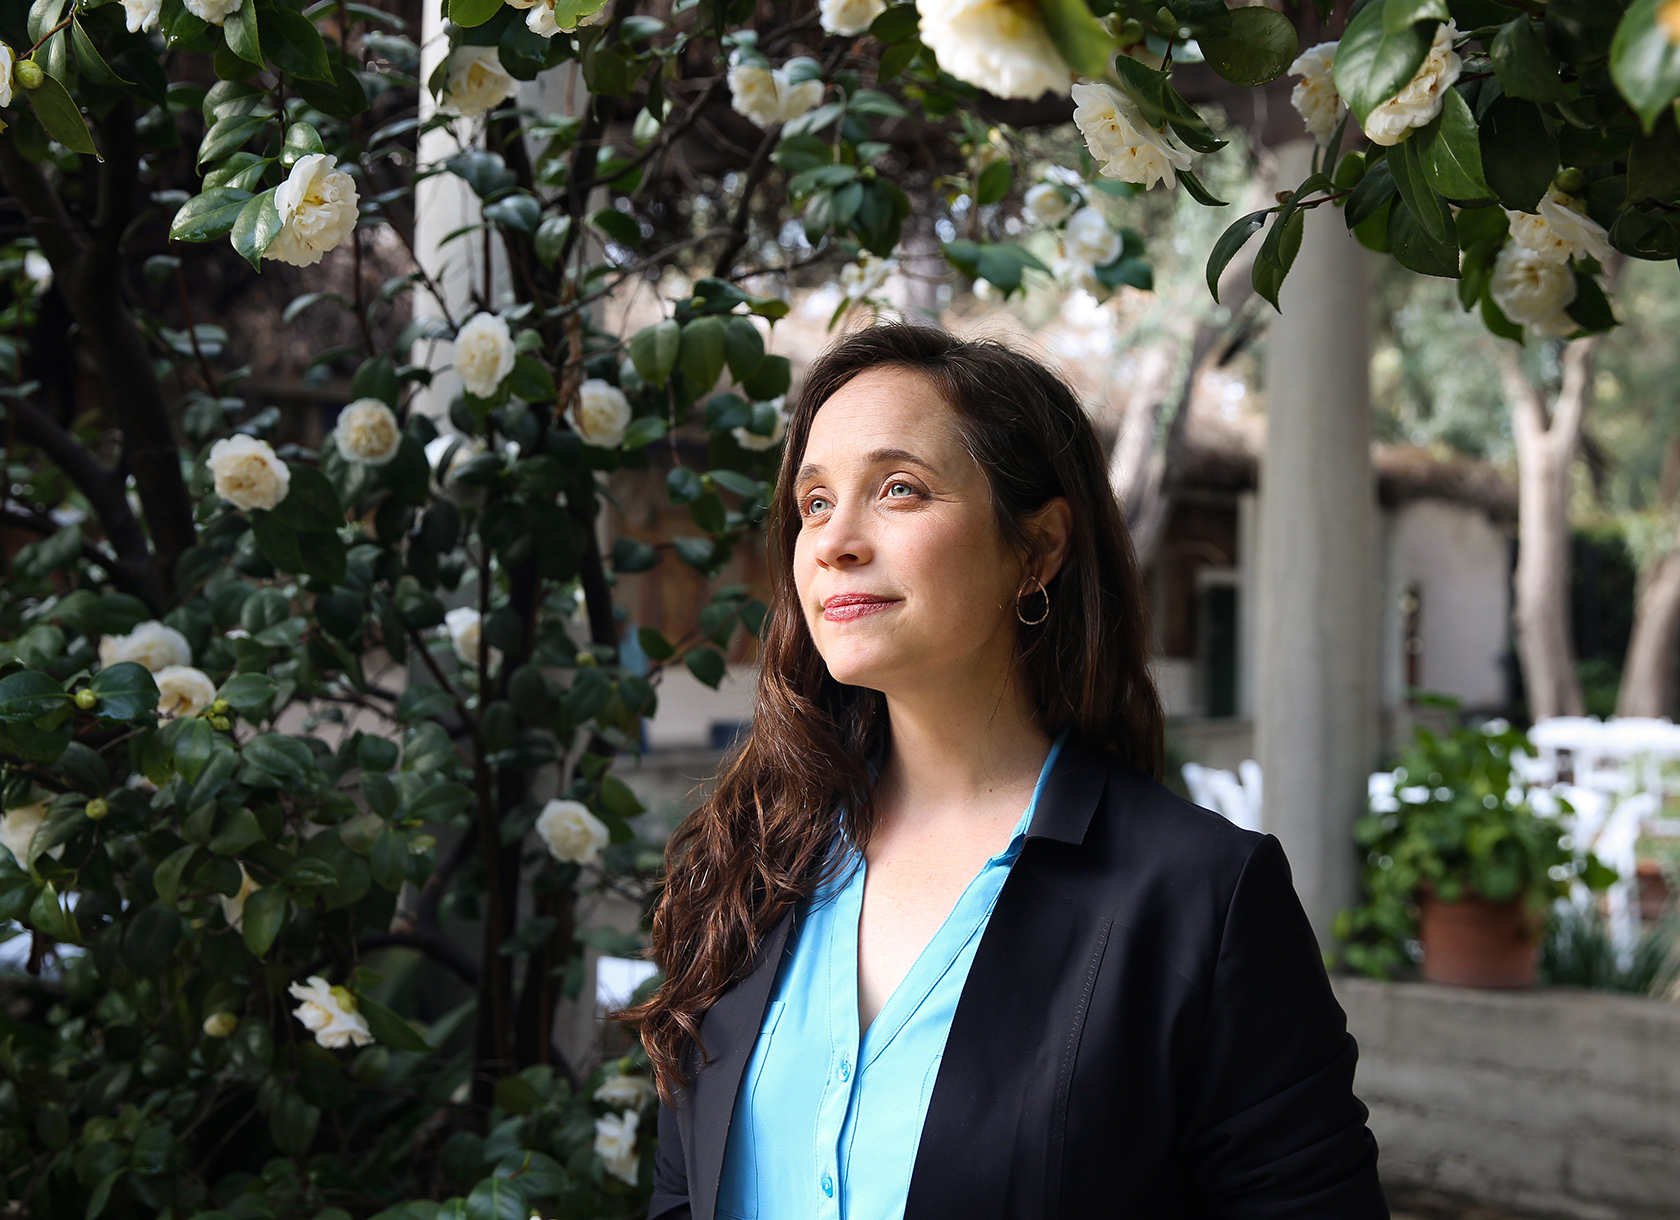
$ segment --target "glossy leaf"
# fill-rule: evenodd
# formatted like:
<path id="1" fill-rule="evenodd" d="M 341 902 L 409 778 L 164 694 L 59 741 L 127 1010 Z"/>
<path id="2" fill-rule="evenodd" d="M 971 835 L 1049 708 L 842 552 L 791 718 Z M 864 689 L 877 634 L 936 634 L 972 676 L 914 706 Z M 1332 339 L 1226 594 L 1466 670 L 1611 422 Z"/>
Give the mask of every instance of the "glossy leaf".
<path id="1" fill-rule="evenodd" d="M 1294 26 L 1283 13 L 1263 6 L 1255 5 L 1231 9 L 1229 31 L 1217 37 L 1202 37 L 1199 44 L 1208 65 L 1223 78 L 1239 86 L 1258 87 L 1280 77 L 1299 53 L 1299 42 Z"/>
<path id="2" fill-rule="evenodd" d="M 133 662 L 123 662 L 102 668 L 89 683 L 89 687 L 99 698 L 95 713 L 105 719 L 134 720 L 155 710 L 158 704 L 158 689 L 151 673 L 143 666 Z"/>
<path id="3" fill-rule="evenodd" d="M 1646 132 L 1652 131 L 1657 118 L 1680 92 L 1680 41 L 1673 34 L 1673 18 L 1664 7 L 1668 0 L 1633 0 L 1616 29 L 1610 52 L 1611 73 L 1616 85 L 1640 119 Z"/>
<path id="4" fill-rule="evenodd" d="M 37 88 L 23 90 L 36 117 L 49 136 L 73 152 L 98 155 L 86 122 L 79 108 L 63 84 L 54 75 L 45 75 Z"/>
<path id="5" fill-rule="evenodd" d="M 1376 0 L 1354 16 L 1340 40 L 1333 65 L 1333 79 L 1339 94 L 1362 123 L 1379 104 L 1392 99 L 1412 78 L 1426 58 L 1433 36 L 1433 27 L 1409 23 L 1396 30 L 1387 29 L 1384 18 L 1385 3 Z"/>

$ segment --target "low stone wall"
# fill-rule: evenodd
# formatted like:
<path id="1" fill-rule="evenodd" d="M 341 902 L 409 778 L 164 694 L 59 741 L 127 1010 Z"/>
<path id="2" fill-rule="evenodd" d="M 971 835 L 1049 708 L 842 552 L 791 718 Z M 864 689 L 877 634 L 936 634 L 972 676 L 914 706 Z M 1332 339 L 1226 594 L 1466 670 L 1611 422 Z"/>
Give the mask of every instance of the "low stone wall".
<path id="1" fill-rule="evenodd" d="M 1369 1107 L 1385 1182 L 1432 1189 L 1523 1212 L 1581 1220 L 1673 1220 L 1680 1217 L 1680 1003 L 1567 988 L 1506 992 L 1340 978 L 1334 984 L 1360 1048 L 1356 1092 Z"/>

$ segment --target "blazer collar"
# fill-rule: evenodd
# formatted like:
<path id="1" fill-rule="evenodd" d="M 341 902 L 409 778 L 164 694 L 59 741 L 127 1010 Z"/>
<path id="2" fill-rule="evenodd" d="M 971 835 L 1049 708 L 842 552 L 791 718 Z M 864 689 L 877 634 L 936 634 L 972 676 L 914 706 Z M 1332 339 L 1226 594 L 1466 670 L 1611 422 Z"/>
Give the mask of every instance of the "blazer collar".
<path id="1" fill-rule="evenodd" d="M 1076 734 L 1064 743 L 1040 797 L 1038 807 L 1026 834 L 1027 838 L 1046 838 L 1069 844 L 1082 843 L 1104 788 L 1111 761 L 1082 743 Z"/>

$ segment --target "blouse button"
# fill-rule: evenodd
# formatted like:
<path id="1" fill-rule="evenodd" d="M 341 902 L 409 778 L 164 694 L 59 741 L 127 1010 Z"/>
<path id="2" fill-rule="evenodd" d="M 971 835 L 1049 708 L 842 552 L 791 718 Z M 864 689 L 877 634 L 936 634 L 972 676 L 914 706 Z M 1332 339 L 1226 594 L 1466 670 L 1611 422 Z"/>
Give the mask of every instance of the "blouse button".
<path id="1" fill-rule="evenodd" d="M 825 1173 L 821 1181 L 822 1190 L 825 1196 L 832 1198 L 834 1192 L 833 1181 L 832 1177 Z"/>
<path id="2" fill-rule="evenodd" d="M 851 1074 L 851 1066 L 849 1061 L 842 1060 L 839 1069 L 839 1075 L 842 1082 L 848 1082 Z"/>

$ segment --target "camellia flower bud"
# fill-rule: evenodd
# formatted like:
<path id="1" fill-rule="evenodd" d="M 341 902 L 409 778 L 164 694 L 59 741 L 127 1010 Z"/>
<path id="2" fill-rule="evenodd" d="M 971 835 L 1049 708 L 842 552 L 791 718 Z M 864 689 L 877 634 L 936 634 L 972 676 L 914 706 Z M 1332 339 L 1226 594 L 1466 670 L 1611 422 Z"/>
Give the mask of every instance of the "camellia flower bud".
<path id="1" fill-rule="evenodd" d="M 98 696 L 92 689 L 84 688 L 75 692 L 74 701 L 77 707 L 84 711 L 93 709 L 98 703 Z"/>
<path id="2" fill-rule="evenodd" d="M 599 662 L 593 653 L 586 651 L 580 651 L 576 656 L 575 661 L 579 668 L 598 666 Z"/>
<path id="3" fill-rule="evenodd" d="M 1583 172 L 1579 168 L 1571 167 L 1566 167 L 1554 178 L 1554 185 L 1559 191 L 1572 195 L 1579 194 L 1584 188 L 1586 184 Z"/>
<path id="4" fill-rule="evenodd" d="M 88 801 L 85 808 L 86 816 L 91 820 L 97 821 L 102 820 L 108 815 L 109 807 L 106 801 L 101 798 L 95 798 Z"/>
<path id="5" fill-rule="evenodd" d="M 218 1011 L 205 1019 L 202 1027 L 205 1034 L 213 1038 L 224 1039 L 232 1035 L 238 1029 L 239 1019 L 235 1014 L 225 1011 Z"/>
<path id="6" fill-rule="evenodd" d="M 43 83 L 44 77 L 43 69 L 31 59 L 25 59 L 17 62 L 14 68 L 14 77 L 18 84 L 27 89 L 35 89 Z"/>
<path id="7" fill-rule="evenodd" d="M 230 710 L 230 706 L 227 700 L 219 698 L 212 702 L 208 710 L 211 714 L 220 716 L 225 715 Z"/>
<path id="8" fill-rule="evenodd" d="M 211 715 L 208 719 L 213 729 L 220 731 L 227 731 L 230 727 L 230 722 L 227 717 Z"/>

